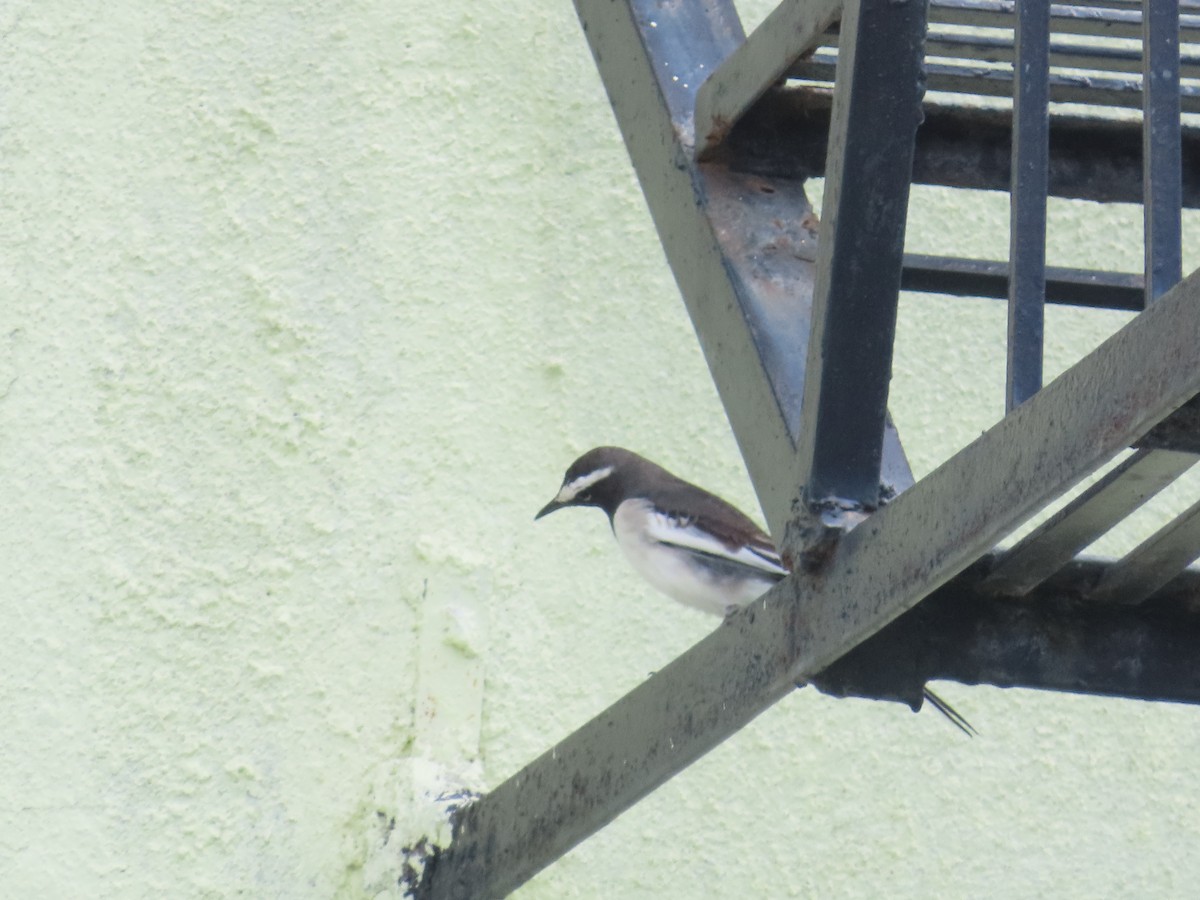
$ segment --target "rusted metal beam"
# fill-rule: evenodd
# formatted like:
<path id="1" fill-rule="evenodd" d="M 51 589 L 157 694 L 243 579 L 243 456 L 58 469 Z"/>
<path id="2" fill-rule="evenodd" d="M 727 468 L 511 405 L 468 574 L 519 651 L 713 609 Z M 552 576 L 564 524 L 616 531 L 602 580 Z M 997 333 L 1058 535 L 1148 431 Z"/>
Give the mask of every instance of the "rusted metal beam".
<path id="1" fill-rule="evenodd" d="M 793 460 L 800 425 L 816 246 L 816 226 L 800 178 L 763 178 L 733 171 L 721 161 L 697 164 L 694 157 L 694 113 L 700 84 L 743 44 L 744 35 L 731 0 L 673 4 L 636 0 L 602 3 L 580 0 L 577 5 L 621 131 L 661 239 L 771 531 L 780 540 L 797 489 Z M 893 429 L 885 436 L 883 474 L 889 495 L 911 483 L 911 473 Z"/>
<path id="2" fill-rule="evenodd" d="M 769 90 L 740 121 L 723 144 L 722 158 L 732 169 L 770 177 L 806 178 L 824 175 L 831 98 L 828 92 L 799 87 Z M 1054 196 L 1103 202 L 1142 203 L 1142 131 L 1140 123 L 1055 113 L 1050 119 L 1049 192 Z M 924 121 L 918 132 L 913 168 L 913 183 L 1002 191 L 1009 190 L 1011 170 L 1011 115 L 1010 111 L 957 106 L 926 100 Z M 1182 204 L 1189 208 L 1200 208 L 1200 128 L 1185 125 L 1182 134 Z"/>
<path id="3" fill-rule="evenodd" d="M 693 117 L 699 84 L 742 44 L 745 35 L 731 1 L 661 5 L 645 0 L 604 3 L 577 2 L 577 8 L 644 194 L 772 533 L 780 533 L 790 511 L 791 486 L 778 479 L 792 457 L 803 381 L 803 356 L 795 348 L 805 347 L 816 233 L 800 212 L 808 207 L 801 179 L 764 179 L 734 175 L 724 165 L 696 166 L 693 151 Z"/>
<path id="4" fill-rule="evenodd" d="M 841 14 L 842 0 L 784 0 L 702 85 L 697 95 L 695 117 L 696 153 L 698 158 L 705 159 L 752 104 L 769 88 L 775 84 L 800 57 L 814 49 L 825 31 Z"/>

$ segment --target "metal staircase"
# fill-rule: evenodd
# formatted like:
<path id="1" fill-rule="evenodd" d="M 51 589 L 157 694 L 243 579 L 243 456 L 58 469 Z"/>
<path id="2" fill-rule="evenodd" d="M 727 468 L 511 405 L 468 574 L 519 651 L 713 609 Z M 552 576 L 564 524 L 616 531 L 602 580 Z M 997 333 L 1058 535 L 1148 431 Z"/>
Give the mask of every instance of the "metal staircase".
<path id="1" fill-rule="evenodd" d="M 652 214 L 775 539 L 793 563 L 794 575 L 526 768 L 456 815 L 454 841 L 430 860 L 418 897 L 502 897 L 804 681 L 832 694 L 893 699 L 918 707 L 925 681 L 935 679 L 1200 703 L 1200 575 L 1184 569 L 1200 555 L 1200 502 L 1117 561 L 1080 560 L 1079 552 L 1191 467 L 1200 448 L 1200 272 L 1181 280 L 1181 208 L 1200 202 L 1200 8 L 1193 2 L 1086 0 L 1063 6 L 1029 0 L 786 0 L 747 38 L 729 0 L 576 0 L 577 9 Z M 1007 416 L 916 484 L 886 409 L 898 295 L 901 288 L 1008 299 L 1009 310 Z M 909 187 L 912 182 L 1011 192 L 1012 239 L 1007 262 L 904 254 Z M 1144 274 L 1045 267 L 1046 197 L 1143 203 L 1147 228 Z M 1141 311 L 1124 328 L 1052 383 L 1042 386 L 1043 310 L 1046 301 Z M 1004 553 L 994 550 L 1014 529 L 1133 447 L 1135 451 Z M 823 222 L 809 208 L 804 181 L 825 176 Z"/>

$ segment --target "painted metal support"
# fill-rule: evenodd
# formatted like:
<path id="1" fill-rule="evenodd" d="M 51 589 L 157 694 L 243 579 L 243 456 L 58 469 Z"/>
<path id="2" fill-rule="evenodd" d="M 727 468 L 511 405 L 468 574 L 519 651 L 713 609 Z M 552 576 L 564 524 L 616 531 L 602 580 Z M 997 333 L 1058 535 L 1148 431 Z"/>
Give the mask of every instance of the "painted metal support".
<path id="1" fill-rule="evenodd" d="M 1093 560 L 1076 561 L 1023 599 L 990 596 L 979 583 L 979 574 L 986 571 L 987 560 L 967 571 L 820 674 L 812 683 L 824 692 L 834 695 L 906 701 L 928 681 L 939 680 L 1173 702 L 1200 703 L 1200 667 L 1195 666 L 1200 644 L 1200 573 L 1189 571 L 1175 579 L 1148 605 L 1136 608 L 1107 606 L 1079 599 L 1080 586 L 1099 582 L 1112 564 Z"/>
<path id="2" fill-rule="evenodd" d="M 1167 584 L 1200 556 L 1200 503 L 1198 501 L 1150 537 L 1106 572 L 1105 576 L 1089 595 L 1095 602 L 1128 605 L 1138 604 Z"/>
<path id="3" fill-rule="evenodd" d="M 1152 303 L 1182 278 L 1182 233 L 1181 210 L 1182 197 L 1180 93 L 1180 17 L 1177 0 L 1143 0 L 1143 191 L 1146 304 Z"/>
<path id="4" fill-rule="evenodd" d="M 786 73 L 796 60 L 816 47 L 822 35 L 841 15 L 842 0 L 783 0 L 728 59 L 702 85 L 697 95 L 695 117 L 696 153 L 699 159 L 707 158 L 751 105 Z"/>
<path id="5" fill-rule="evenodd" d="M 986 585 L 992 592 L 1013 596 L 1022 596 L 1064 567 L 1081 551 L 1192 467 L 1197 458 L 1194 454 L 1161 450 L 1139 450 L 1118 465 L 1004 554 L 989 575 Z"/>
<path id="6" fill-rule="evenodd" d="M 1007 299 L 1009 294 L 1008 263 L 997 261 L 905 253 L 901 284 L 902 290 L 970 297 Z M 1143 307 L 1143 278 L 1141 274 L 1086 270 L 1063 267 L 1046 267 L 1046 302 L 1115 310 L 1140 311 Z"/>
<path id="7" fill-rule="evenodd" d="M 1013 91 L 1012 173 L 1010 196 L 1010 273 L 1009 277 L 1006 409 L 1010 411 L 1024 402 L 1041 388 L 1042 380 L 1046 281 L 1045 260 L 1049 135 L 1049 0 L 1022 0 L 1017 5 Z"/>
<path id="8" fill-rule="evenodd" d="M 461 813 L 453 841 L 429 870 L 426 898 L 495 897 L 510 891 L 785 695 L 794 683 L 815 676 L 978 560 L 1015 526 L 1126 447 L 1200 391 L 1200 273 L 1195 273 L 1060 377 L 844 538 L 819 578 L 789 577 L 583 728 Z M 588 14 L 609 5 L 607 0 L 580 0 Z"/>
<path id="9" fill-rule="evenodd" d="M 922 117 L 925 3 L 884 0 L 846 0 L 843 11 L 837 76 L 833 97 L 824 200 L 804 390 L 803 419 L 797 444 L 797 482 L 805 486 L 799 530 L 787 540 L 807 551 L 823 540 L 825 526 L 841 527 L 841 513 L 875 509 L 880 504 L 880 470 L 915 134 Z"/>
<path id="10" fill-rule="evenodd" d="M 694 103 L 700 84 L 740 46 L 745 37 L 731 1 L 661 5 L 647 0 L 577 0 L 576 6 L 641 186 L 772 533 L 781 535 L 794 486 L 778 478 L 795 451 L 788 423 L 798 421 L 804 361 L 791 348 L 806 341 L 816 235 L 796 212 L 807 208 L 802 179 L 763 179 L 734 175 L 722 166 L 697 166 L 693 158 Z"/>
<path id="11" fill-rule="evenodd" d="M 973 189 L 1007 191 L 1011 180 L 1011 111 L 1000 109 L 954 105 L 926 96 L 925 120 L 918 131 L 913 168 L 913 183 Z M 827 93 L 799 87 L 771 90 L 745 115 L 723 144 L 723 157 L 731 168 L 767 177 L 804 178 L 824 175 L 831 102 Z M 1056 111 L 1051 117 L 1049 191 L 1052 196 L 1101 202 L 1142 203 L 1142 128 L 1139 122 L 1083 116 Z M 1190 124 L 1183 129 L 1183 202 L 1187 208 L 1200 208 L 1200 128 Z M 1003 85 L 1006 94 L 1012 91 L 1010 83 Z"/>

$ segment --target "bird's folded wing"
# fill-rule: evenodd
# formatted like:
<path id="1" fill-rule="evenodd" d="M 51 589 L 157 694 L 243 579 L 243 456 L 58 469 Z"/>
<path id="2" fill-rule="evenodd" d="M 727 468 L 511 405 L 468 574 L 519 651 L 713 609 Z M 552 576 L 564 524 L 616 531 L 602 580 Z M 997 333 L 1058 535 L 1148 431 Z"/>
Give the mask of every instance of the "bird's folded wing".
<path id="1" fill-rule="evenodd" d="M 777 552 L 765 537 L 748 541 L 723 541 L 713 531 L 703 527 L 705 523 L 695 518 L 688 519 L 658 512 L 647 517 L 647 536 L 659 542 L 749 567 L 771 576 L 782 577 L 788 574 Z"/>

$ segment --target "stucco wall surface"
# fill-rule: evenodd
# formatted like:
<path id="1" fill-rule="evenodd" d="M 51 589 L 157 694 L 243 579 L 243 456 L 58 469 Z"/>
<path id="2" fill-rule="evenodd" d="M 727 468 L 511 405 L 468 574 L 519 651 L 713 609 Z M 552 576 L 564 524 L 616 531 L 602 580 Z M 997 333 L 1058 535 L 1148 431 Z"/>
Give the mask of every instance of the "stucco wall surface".
<path id="1" fill-rule="evenodd" d="M 602 442 L 628 446 L 754 510 L 753 497 L 569 3 L 197 2 L 16 2 L 0 6 L 0 498 L 0 597 L 0 895 L 13 898 L 387 897 L 379 844 L 393 829 L 420 828 L 430 783 L 493 786 L 704 635 L 714 623 L 651 594 L 622 563 L 601 514 L 575 511 L 531 522 L 576 454 Z M 1190 897 L 1200 881 L 1199 713 L 1191 709 L 945 685 L 941 690 L 982 732 L 968 742 L 934 714 L 799 691 L 530 883 L 520 897 Z M 1001 414 L 1003 310 L 994 303 L 904 298 L 892 406 L 919 474 L 946 458 Z M 1008 244 L 1004 198 L 914 192 L 910 248 L 1000 257 Z M 1055 203 L 1051 262 L 1139 266 L 1137 211 Z M 1051 312 L 1051 368 L 1067 365 L 1123 321 L 1117 315 Z M 1200 263 L 1192 217 L 1188 263 Z"/>

